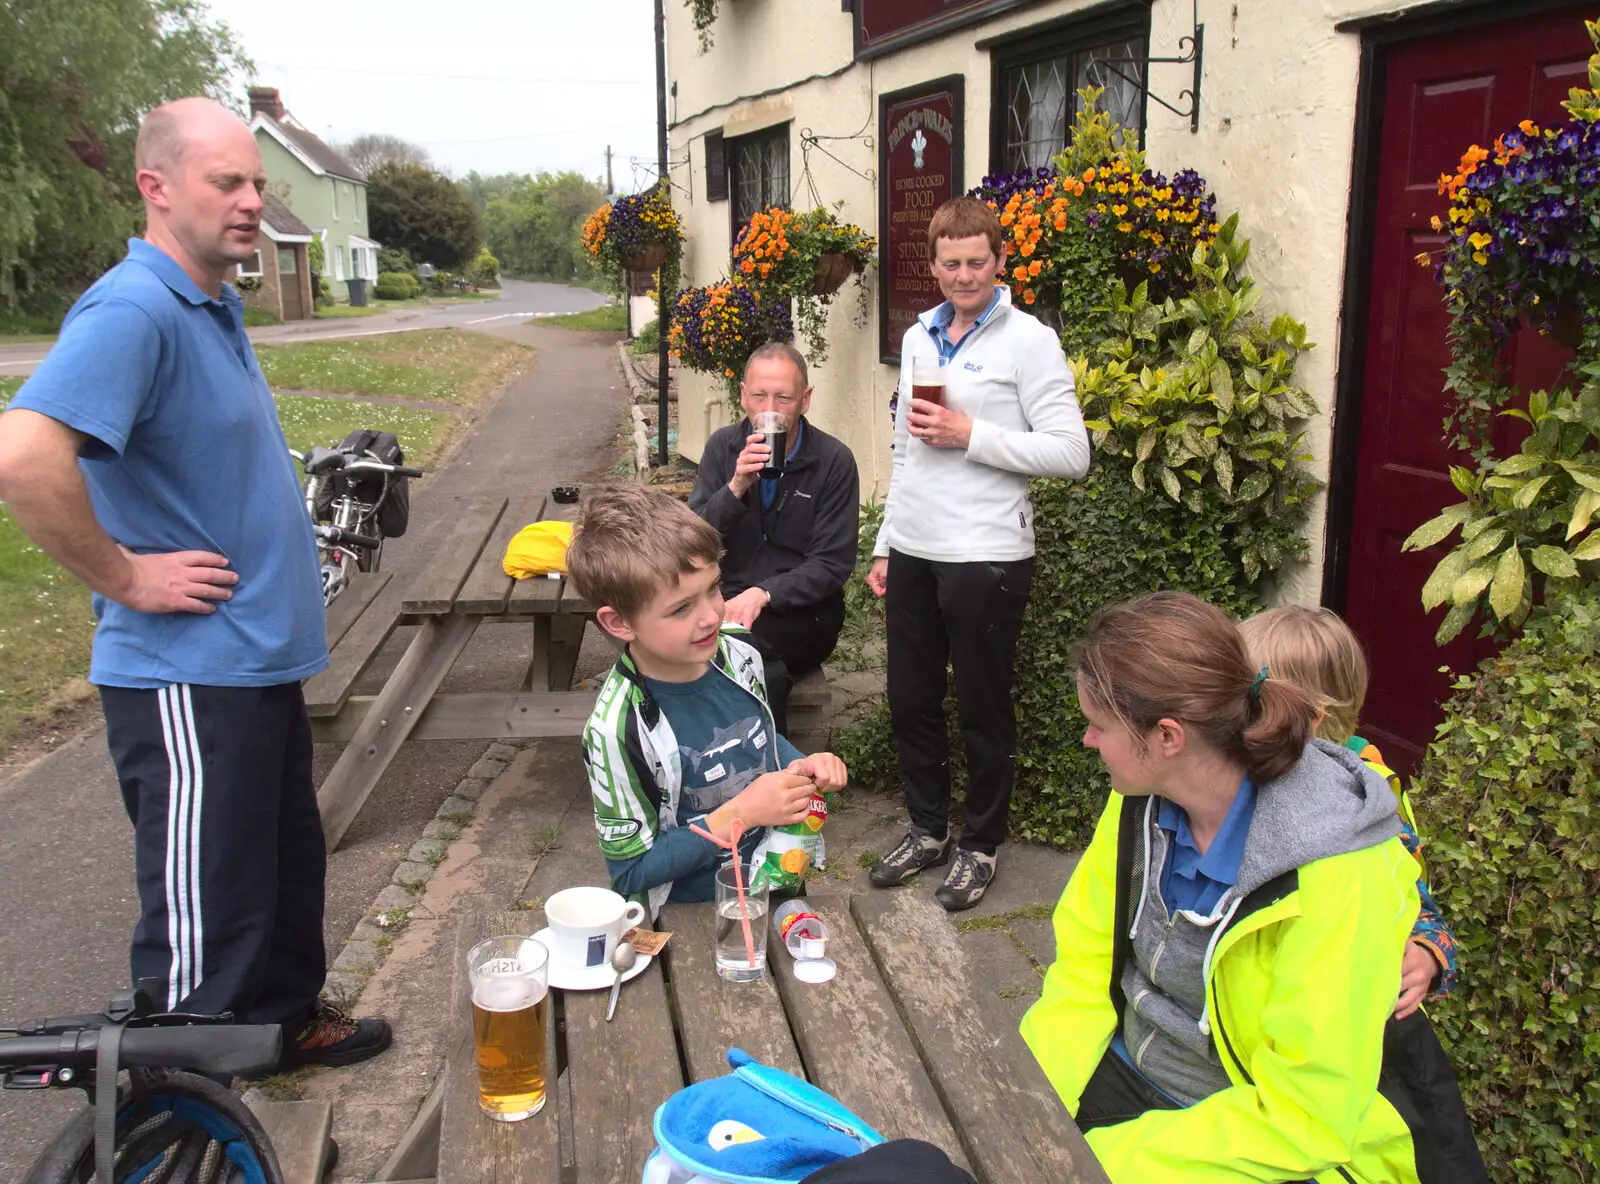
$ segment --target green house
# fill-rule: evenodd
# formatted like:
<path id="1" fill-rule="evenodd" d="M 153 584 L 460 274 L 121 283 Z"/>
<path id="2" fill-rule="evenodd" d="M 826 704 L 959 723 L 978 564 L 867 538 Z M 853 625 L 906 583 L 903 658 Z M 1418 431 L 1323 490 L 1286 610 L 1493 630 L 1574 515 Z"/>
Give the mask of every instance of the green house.
<path id="1" fill-rule="evenodd" d="M 348 298 L 348 279 L 359 278 L 372 282 L 377 279 L 377 242 L 368 237 L 367 185 L 363 174 L 334 149 L 294 120 L 284 107 L 278 88 L 252 87 L 248 90 L 252 113 L 250 126 L 260 147 L 270 190 L 323 242 L 326 275 L 336 299 Z"/>

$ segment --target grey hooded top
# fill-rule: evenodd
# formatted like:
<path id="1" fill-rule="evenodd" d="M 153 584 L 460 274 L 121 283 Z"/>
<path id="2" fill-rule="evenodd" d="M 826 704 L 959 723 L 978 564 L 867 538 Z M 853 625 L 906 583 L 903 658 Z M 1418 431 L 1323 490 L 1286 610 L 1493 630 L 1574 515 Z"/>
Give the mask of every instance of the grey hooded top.
<path id="1" fill-rule="evenodd" d="M 1190 1105 L 1231 1084 L 1215 1049 L 1206 1010 L 1206 989 L 1216 944 L 1250 894 L 1280 876 L 1318 860 L 1374 846 L 1400 834 L 1396 798 L 1388 783 L 1351 751 L 1321 740 L 1312 740 L 1297 763 L 1283 776 L 1260 785 L 1235 885 L 1224 893 L 1209 915 L 1168 910 L 1160 891 L 1162 871 L 1170 854 L 1171 837 L 1156 824 L 1155 799 L 1144 802 L 1143 839 L 1134 850 L 1131 949 L 1121 980 L 1128 1002 L 1122 1034 L 1130 1057 L 1146 1078 L 1182 1105 Z"/>

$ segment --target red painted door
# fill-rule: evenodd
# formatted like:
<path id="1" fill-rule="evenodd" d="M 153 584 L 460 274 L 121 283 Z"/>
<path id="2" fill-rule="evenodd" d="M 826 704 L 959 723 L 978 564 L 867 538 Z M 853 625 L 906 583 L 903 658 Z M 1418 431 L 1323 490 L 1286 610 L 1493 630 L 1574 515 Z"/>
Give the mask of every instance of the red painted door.
<path id="1" fill-rule="evenodd" d="M 1381 746 L 1391 765 L 1412 772 L 1439 719 L 1450 681 L 1439 669 L 1468 670 L 1486 653 L 1486 644 L 1465 635 L 1441 650 L 1432 640 L 1446 609 L 1423 614 L 1419 590 L 1444 551 L 1402 554 L 1401 544 L 1414 528 L 1460 499 L 1449 480 L 1448 467 L 1471 459 L 1446 447 L 1442 428 L 1447 402 L 1441 371 L 1449 363 L 1446 310 L 1431 271 L 1416 264 L 1416 255 L 1442 245 L 1429 220 L 1447 209 L 1437 190 L 1439 175 L 1454 172 L 1462 153 L 1473 143 L 1485 146 L 1527 117 L 1547 124 L 1566 118 L 1560 104 L 1572 86 L 1584 85 L 1591 46 L 1582 22 L 1594 7 L 1589 5 L 1396 45 L 1388 52 L 1384 70 L 1370 260 L 1371 281 L 1345 608 L 1347 620 L 1364 642 L 1373 667 L 1363 719 L 1363 734 Z M 1522 390 L 1552 386 L 1571 355 L 1548 339 L 1524 330 L 1508 346 L 1508 360 Z"/>

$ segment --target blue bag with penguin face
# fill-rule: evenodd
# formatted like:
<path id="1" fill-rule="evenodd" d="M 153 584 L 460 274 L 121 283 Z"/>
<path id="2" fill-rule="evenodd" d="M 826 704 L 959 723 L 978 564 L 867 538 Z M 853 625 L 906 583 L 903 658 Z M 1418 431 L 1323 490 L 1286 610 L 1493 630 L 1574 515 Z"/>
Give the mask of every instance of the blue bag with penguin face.
<path id="1" fill-rule="evenodd" d="M 885 1141 L 882 1136 L 825 1092 L 784 1071 L 758 1063 L 744 1051 L 732 1048 L 727 1055 L 734 1072 L 724 1077 L 698 1082 L 677 1092 L 655 1111 L 654 1130 L 658 1145 L 645 1165 L 641 1184 L 794 1184 L 813 1172 Z"/>

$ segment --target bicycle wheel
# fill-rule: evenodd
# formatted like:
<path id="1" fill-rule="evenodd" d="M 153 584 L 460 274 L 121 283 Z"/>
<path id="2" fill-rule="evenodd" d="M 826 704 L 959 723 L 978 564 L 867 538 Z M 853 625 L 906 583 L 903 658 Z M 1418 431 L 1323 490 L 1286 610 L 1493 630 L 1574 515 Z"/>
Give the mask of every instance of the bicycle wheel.
<path id="1" fill-rule="evenodd" d="M 137 1105 L 126 1086 L 119 1093 L 114 1184 L 284 1184 L 281 1172 L 269 1139 L 252 1113 L 231 1091 L 206 1078 L 176 1070 L 146 1071 L 150 1098 Z M 86 1184 L 95 1180 L 94 1109 L 90 1107 L 76 1115 L 35 1162 L 22 1184 Z"/>

